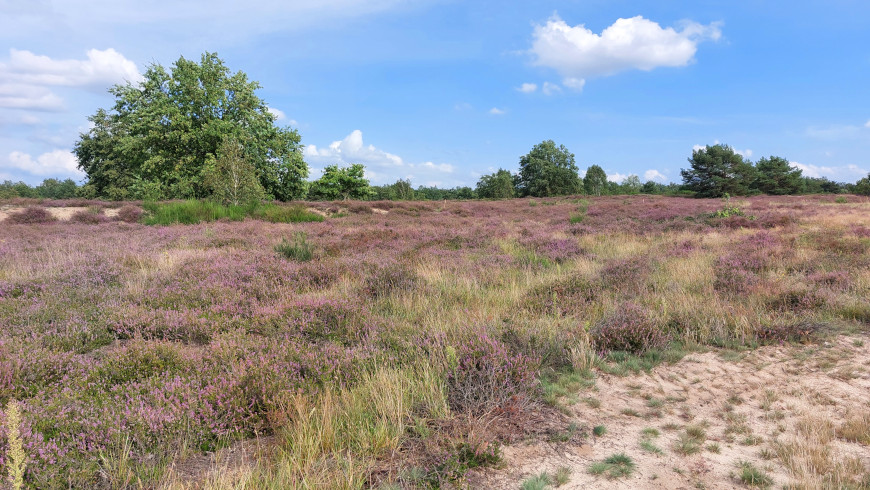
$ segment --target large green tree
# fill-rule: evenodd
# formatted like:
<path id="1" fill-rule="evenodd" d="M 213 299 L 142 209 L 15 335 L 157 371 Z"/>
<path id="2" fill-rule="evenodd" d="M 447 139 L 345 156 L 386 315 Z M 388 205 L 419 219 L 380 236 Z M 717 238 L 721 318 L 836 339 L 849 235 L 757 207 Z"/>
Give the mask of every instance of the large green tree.
<path id="1" fill-rule="evenodd" d="M 598 196 L 607 191 L 608 187 L 607 176 L 603 168 L 597 165 L 591 165 L 587 170 L 583 180 L 584 187 L 586 194 Z"/>
<path id="2" fill-rule="evenodd" d="M 522 196 L 544 197 L 580 193 L 582 186 L 573 154 L 563 145 L 556 146 L 555 142 L 551 140 L 546 140 L 534 146 L 529 153 L 521 157 L 519 162 L 520 170 L 516 178 L 516 187 Z"/>
<path id="3" fill-rule="evenodd" d="M 728 145 L 717 144 L 693 151 L 692 157 L 688 159 L 690 165 L 690 169 L 681 169 L 681 174 L 686 188 L 695 192 L 698 197 L 722 197 L 726 194 L 733 195 L 746 195 L 750 193 L 755 174 L 755 170 L 751 163 L 747 162 Z"/>
<path id="4" fill-rule="evenodd" d="M 516 191 L 514 184 L 514 177 L 508 170 L 500 169 L 492 174 L 483 175 L 477 183 L 476 190 L 478 197 L 486 199 L 503 199 L 515 197 Z"/>
<path id="5" fill-rule="evenodd" d="M 312 200 L 363 199 L 369 198 L 373 192 L 369 182 L 365 177 L 365 167 L 361 164 L 354 164 L 348 167 L 341 168 L 336 165 L 326 166 L 321 177 L 310 184 L 308 196 Z"/>
<path id="6" fill-rule="evenodd" d="M 860 179 L 856 182 L 855 189 L 856 194 L 870 196 L 870 172 L 866 177 Z"/>
<path id="7" fill-rule="evenodd" d="M 800 169 L 792 167 L 787 159 L 774 156 L 768 158 L 763 157 L 755 164 L 756 174 L 753 187 L 762 193 L 774 195 L 784 195 L 797 194 L 803 191 L 804 187 L 804 180 Z"/>
<path id="8" fill-rule="evenodd" d="M 82 194 L 114 199 L 207 197 L 212 190 L 204 178 L 209 163 L 217 157 L 222 143 L 229 139 L 239 142 L 245 159 L 253 165 L 260 183 L 269 197 L 284 200 L 299 198 L 304 192 L 308 169 L 302 157 L 299 133 L 295 130 L 275 125 L 276 118 L 255 92 L 261 86 L 241 71 L 232 73 L 215 53 L 204 53 L 199 63 L 180 57 L 168 71 L 159 64 L 150 65 L 140 83 L 115 86 L 109 90 L 116 100 L 111 110 L 99 109 L 90 119 L 94 127 L 81 135 L 74 149 L 80 167 L 89 177 Z"/>

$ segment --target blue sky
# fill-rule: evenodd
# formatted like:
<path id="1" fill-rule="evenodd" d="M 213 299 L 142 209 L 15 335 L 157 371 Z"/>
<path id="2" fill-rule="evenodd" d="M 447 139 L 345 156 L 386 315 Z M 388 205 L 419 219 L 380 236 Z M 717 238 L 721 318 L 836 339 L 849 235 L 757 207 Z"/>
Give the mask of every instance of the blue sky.
<path id="1" fill-rule="evenodd" d="M 0 0 L 0 178 L 37 183 L 47 177 L 83 179 L 69 151 L 98 107 L 111 107 L 108 86 L 137 78 L 151 62 L 170 66 L 180 56 L 198 60 L 203 51 L 216 51 L 231 69 L 244 71 L 264 87 L 259 93 L 280 116 L 280 123 L 299 128 L 313 177 L 326 164 L 364 163 L 374 184 L 409 177 L 414 185 L 474 185 L 480 176 L 501 167 L 516 171 L 518 158 L 544 139 L 551 139 L 571 149 L 582 172 L 591 164 L 601 165 L 613 181 L 635 173 L 643 180 L 678 181 L 695 145 L 727 143 L 754 161 L 769 154 L 787 158 L 808 175 L 852 182 L 870 173 L 870 6 L 859 0 L 797 1 L 681 1 L 651 2 L 604 0 L 538 2 L 403 0 L 238 1 L 40 0 Z"/>

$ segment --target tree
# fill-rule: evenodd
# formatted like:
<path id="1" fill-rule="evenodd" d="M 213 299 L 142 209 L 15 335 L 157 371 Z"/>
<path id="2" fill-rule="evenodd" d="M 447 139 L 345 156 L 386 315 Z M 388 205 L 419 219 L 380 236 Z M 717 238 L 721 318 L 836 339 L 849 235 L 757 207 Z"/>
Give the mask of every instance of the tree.
<path id="1" fill-rule="evenodd" d="M 508 170 L 500 169 L 493 174 L 483 175 L 477 183 L 476 190 L 478 197 L 486 199 L 503 199 L 515 197 L 516 191 L 514 184 L 514 177 Z"/>
<path id="2" fill-rule="evenodd" d="M 855 193 L 861 195 L 870 196 L 870 172 L 867 176 L 857 181 L 855 185 Z"/>
<path id="3" fill-rule="evenodd" d="M 349 167 L 339 168 L 336 164 L 325 167 L 321 178 L 311 183 L 308 194 L 309 198 L 314 200 L 361 199 L 366 199 L 373 193 L 368 180 L 364 176 L 365 170 L 363 164 L 354 164 Z"/>
<path id="4" fill-rule="evenodd" d="M 62 181 L 52 178 L 44 180 L 40 185 L 35 188 L 36 194 L 43 198 L 54 199 L 68 199 L 76 197 L 78 188 L 76 182 L 71 179 L 66 179 Z"/>
<path id="5" fill-rule="evenodd" d="M 74 150 L 79 166 L 87 175 L 88 181 L 82 194 L 115 199 L 137 198 L 144 192 L 168 198 L 207 197 L 213 189 L 205 182 L 205 172 L 225 140 L 235 140 L 241 147 L 245 160 L 251 164 L 268 197 L 284 200 L 299 198 L 304 191 L 308 169 L 302 158 L 300 136 L 296 130 L 275 126 L 276 118 L 255 91 L 261 87 L 240 71 L 232 74 L 215 53 L 204 53 L 199 64 L 181 57 L 168 71 L 158 64 L 151 65 L 139 84 L 117 85 L 108 90 L 116 99 L 112 110 L 99 109 L 90 119 L 94 127 L 81 135 Z"/>
<path id="6" fill-rule="evenodd" d="M 583 180 L 583 183 L 586 193 L 590 195 L 600 196 L 607 188 L 607 176 L 604 170 L 599 165 L 593 165 L 588 168 Z"/>
<path id="7" fill-rule="evenodd" d="M 733 195 L 746 195 L 750 193 L 751 185 L 754 180 L 754 167 L 749 163 L 744 161 L 741 155 L 737 154 L 730 146 L 718 144 L 693 151 L 692 157 L 688 159 L 691 169 L 681 169 L 684 185 L 687 189 L 695 192 L 697 197 L 722 197 L 726 194 Z"/>
<path id="8" fill-rule="evenodd" d="M 265 192 L 257 176 L 256 169 L 246 158 L 242 145 L 236 139 L 225 139 L 219 148 L 217 158 L 208 162 L 204 174 L 205 185 L 211 190 L 211 199 L 226 205 L 237 205 L 246 204 L 262 200 L 265 196 Z"/>
<path id="9" fill-rule="evenodd" d="M 774 195 L 787 195 L 801 193 L 804 187 L 804 181 L 802 177 L 802 170 L 791 167 L 789 161 L 780 157 L 772 156 L 769 158 L 761 158 L 756 164 L 756 176 L 753 187 L 762 193 Z"/>
<path id="10" fill-rule="evenodd" d="M 625 178 L 621 185 L 623 192 L 627 194 L 638 194 L 642 186 L 639 176 L 632 174 Z"/>
<path id="11" fill-rule="evenodd" d="M 516 187 L 522 196 L 544 197 L 579 193 L 581 189 L 581 182 L 578 175 L 578 169 L 575 163 L 573 154 L 563 145 L 558 146 L 551 140 L 547 140 L 535 146 L 528 154 L 521 157 L 519 162 L 520 170 L 516 178 Z"/>

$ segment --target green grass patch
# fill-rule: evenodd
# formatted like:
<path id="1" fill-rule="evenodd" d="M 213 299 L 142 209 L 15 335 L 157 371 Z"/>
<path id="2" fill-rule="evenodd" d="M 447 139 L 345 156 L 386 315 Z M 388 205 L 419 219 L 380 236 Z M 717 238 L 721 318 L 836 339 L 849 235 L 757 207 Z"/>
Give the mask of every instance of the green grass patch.
<path id="1" fill-rule="evenodd" d="M 636 465 L 632 459 L 623 453 L 618 453 L 610 456 L 603 461 L 594 463 L 588 469 L 589 473 L 597 476 L 602 475 L 609 479 L 619 478 L 628 476 L 636 469 Z"/>
<path id="2" fill-rule="evenodd" d="M 314 252 L 313 246 L 307 242 L 307 237 L 306 233 L 300 231 L 295 233 L 292 240 L 282 239 L 282 242 L 273 248 L 276 252 L 288 259 L 302 262 L 311 260 L 313 256 Z"/>
<path id="3" fill-rule="evenodd" d="M 296 205 L 288 206 L 271 203 L 258 203 L 242 206 L 226 206 L 212 201 L 202 200 L 186 200 L 188 201 L 150 202 L 142 204 L 146 214 L 143 220 L 144 224 L 153 225 L 193 224 L 220 220 L 241 221 L 248 217 L 265 221 L 283 223 L 308 222 L 318 222 L 324 220 L 323 216 L 307 211 L 304 207 Z"/>

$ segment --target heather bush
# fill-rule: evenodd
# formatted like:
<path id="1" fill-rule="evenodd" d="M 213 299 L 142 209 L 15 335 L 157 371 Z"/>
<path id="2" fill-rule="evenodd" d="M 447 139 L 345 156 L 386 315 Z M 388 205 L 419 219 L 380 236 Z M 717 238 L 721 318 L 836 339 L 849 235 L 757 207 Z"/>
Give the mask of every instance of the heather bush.
<path id="1" fill-rule="evenodd" d="M 46 208 L 38 206 L 30 206 L 20 211 L 9 215 L 7 221 L 17 224 L 35 224 L 48 223 L 57 221 L 57 218 L 46 209 Z"/>
<path id="2" fill-rule="evenodd" d="M 76 212 L 70 218 L 71 222 L 86 224 L 100 224 L 108 221 L 108 218 L 103 213 L 102 208 L 90 207 L 90 208 Z"/>
<path id="3" fill-rule="evenodd" d="M 582 311 L 583 307 L 596 300 L 599 294 L 598 289 L 586 279 L 580 276 L 572 275 L 534 288 L 527 294 L 523 302 L 526 309 L 532 312 L 553 315 L 563 315 L 574 314 Z"/>
<path id="4" fill-rule="evenodd" d="M 368 296 L 374 298 L 379 298 L 387 296 L 396 292 L 405 292 L 413 290 L 418 287 L 420 281 L 416 274 L 408 267 L 402 264 L 394 264 L 381 268 L 377 269 L 366 277 L 363 288 L 364 293 Z"/>
<path id="5" fill-rule="evenodd" d="M 116 217 L 117 220 L 129 223 L 136 223 L 140 222 L 144 214 L 144 211 L 141 207 L 133 205 L 125 205 L 118 209 Z"/>
<path id="6" fill-rule="evenodd" d="M 778 323 L 758 326 L 754 332 L 756 341 L 763 344 L 790 342 L 806 342 L 812 340 L 820 334 L 822 330 L 821 324 L 803 321 L 804 322 Z"/>
<path id="7" fill-rule="evenodd" d="M 634 294 L 641 292 L 646 287 L 645 282 L 650 272 L 652 259 L 644 256 L 636 256 L 627 259 L 615 260 L 608 263 L 601 271 L 601 280 L 604 288 L 614 290 L 625 293 Z"/>
<path id="8" fill-rule="evenodd" d="M 659 349 L 665 347 L 669 341 L 669 335 L 663 328 L 650 318 L 643 308 L 633 303 L 623 303 L 615 312 L 598 322 L 589 332 L 595 347 L 601 352 L 621 351 L 636 354 L 642 354 L 651 349 Z"/>
<path id="9" fill-rule="evenodd" d="M 535 387 L 535 377 L 538 361 L 523 354 L 510 351 L 505 344 L 484 333 L 479 333 L 460 343 L 456 348 L 445 347 L 448 354 L 447 381 L 447 398 L 450 409 L 458 413 L 479 416 L 496 411 L 509 409 L 509 406 L 523 406 L 529 399 Z"/>

